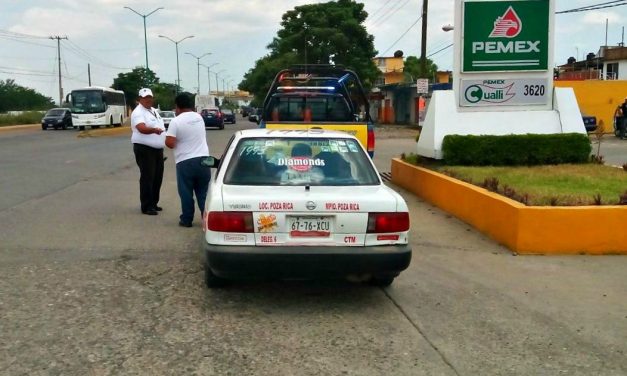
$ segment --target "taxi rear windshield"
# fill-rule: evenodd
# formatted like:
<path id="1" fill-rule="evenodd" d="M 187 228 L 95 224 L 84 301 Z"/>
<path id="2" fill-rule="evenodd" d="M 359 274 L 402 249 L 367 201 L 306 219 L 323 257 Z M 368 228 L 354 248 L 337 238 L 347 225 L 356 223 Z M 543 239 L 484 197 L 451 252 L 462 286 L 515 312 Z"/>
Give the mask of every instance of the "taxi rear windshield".
<path id="1" fill-rule="evenodd" d="M 349 105 L 345 98 L 341 95 L 337 94 L 333 95 L 326 95 L 319 94 L 315 95 L 304 96 L 290 95 L 276 95 L 270 100 L 263 117 L 269 121 L 278 122 L 301 122 L 305 121 L 322 122 L 354 122 L 355 120 Z"/>
<path id="2" fill-rule="evenodd" d="M 329 186 L 349 186 L 376 185 L 380 184 L 379 178 L 368 157 L 357 140 L 341 138 L 264 138 L 246 138 L 239 141 L 227 168 L 224 180 L 224 184 L 235 185 L 258 185 L 281 186 L 291 185 L 302 186 L 312 185 Z"/>

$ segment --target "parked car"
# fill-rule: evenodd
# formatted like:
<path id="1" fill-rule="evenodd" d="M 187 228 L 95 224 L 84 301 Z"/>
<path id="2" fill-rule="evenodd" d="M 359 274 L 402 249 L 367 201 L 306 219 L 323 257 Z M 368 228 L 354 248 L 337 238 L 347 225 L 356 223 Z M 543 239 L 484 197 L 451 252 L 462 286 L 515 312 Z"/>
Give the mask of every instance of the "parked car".
<path id="1" fill-rule="evenodd" d="M 582 118 L 585 128 L 587 132 L 594 132 L 597 128 L 597 119 L 595 116 L 589 115 L 582 113 Z"/>
<path id="2" fill-rule="evenodd" d="M 72 116 L 69 108 L 53 108 L 48 111 L 44 116 L 41 121 L 42 130 L 45 130 L 52 126 L 55 130 L 60 128 L 65 130 L 69 127 L 73 127 L 72 120 Z"/>
<path id="3" fill-rule="evenodd" d="M 224 118 L 219 108 L 206 108 L 201 111 L 201 115 L 203 119 L 205 124 L 205 128 L 215 128 L 224 129 Z"/>
<path id="4" fill-rule="evenodd" d="M 314 129 L 308 131 L 294 130 L 250 129 L 236 132 L 220 160 L 209 156 L 204 164 L 218 169 L 212 177 L 206 201 L 203 222 L 205 245 L 205 282 L 208 287 L 219 287 L 230 279 L 246 278 L 303 279 L 345 278 L 369 282 L 381 286 L 390 285 L 399 273 L 410 265 L 411 249 L 408 243 L 409 219 L 408 207 L 402 196 L 382 182 L 374 164 L 356 137 L 344 132 Z"/>
<path id="5" fill-rule="evenodd" d="M 236 124 L 236 116 L 234 112 L 232 110 L 228 109 L 221 110 L 224 117 L 224 121 L 225 123 L 227 122 L 232 124 Z"/>
<path id="6" fill-rule="evenodd" d="M 241 112 L 243 117 L 248 117 L 248 116 L 250 113 L 250 107 L 248 106 L 244 106 L 241 108 L 242 112 Z"/>
<path id="7" fill-rule="evenodd" d="M 261 119 L 262 109 L 252 109 L 250 113 L 249 114 L 248 118 L 250 122 L 254 122 L 259 123 L 260 119 Z"/>
<path id="8" fill-rule="evenodd" d="M 167 130 L 168 128 L 170 123 L 172 119 L 174 119 L 176 116 L 174 112 L 175 111 L 159 111 L 159 114 L 164 122 L 164 125 Z"/>

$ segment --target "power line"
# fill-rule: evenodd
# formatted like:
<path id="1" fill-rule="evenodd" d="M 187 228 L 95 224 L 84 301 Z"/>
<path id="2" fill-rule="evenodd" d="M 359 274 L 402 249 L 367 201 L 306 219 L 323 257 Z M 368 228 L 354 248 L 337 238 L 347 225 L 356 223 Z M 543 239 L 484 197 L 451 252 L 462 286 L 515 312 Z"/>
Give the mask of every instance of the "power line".
<path id="1" fill-rule="evenodd" d="M 574 13 L 587 11 L 603 9 L 616 7 L 624 5 L 627 5 L 627 1 L 626 3 L 625 0 L 620 0 L 616 1 L 612 1 L 588 6 L 561 11 L 556 12 L 556 14 Z"/>
<path id="2" fill-rule="evenodd" d="M 391 12 L 379 22 L 377 26 L 379 26 L 386 22 L 388 20 L 398 11 L 403 8 L 408 4 L 410 0 L 405 0 L 405 2 Z"/>
<path id="3" fill-rule="evenodd" d="M 48 37 L 42 36 L 38 36 L 21 33 L 14 32 L 7 30 L 0 29 L 0 34 L 3 34 L 17 38 L 41 39 L 48 39 Z"/>
<path id="4" fill-rule="evenodd" d="M 374 12 L 371 14 L 369 14 L 370 19 L 371 18 L 375 16 L 377 14 L 389 4 L 391 0 L 387 0 L 385 3 Z"/>
<path id="5" fill-rule="evenodd" d="M 453 46 L 455 44 L 453 43 L 450 44 L 432 53 L 425 57 L 427 57 L 428 58 L 445 50 Z"/>
<path id="6" fill-rule="evenodd" d="M 375 19 L 372 22 L 371 26 L 375 27 L 374 26 L 380 23 L 380 21 L 388 15 L 395 9 L 396 9 L 397 4 L 398 6 L 402 0 L 396 0 L 396 2 L 393 2 L 386 7 L 388 8 Z"/>
<path id="7" fill-rule="evenodd" d="M 373 27 L 377 27 L 383 24 L 398 11 L 403 8 L 408 4 L 410 0 L 406 0 L 396 8 L 393 9 L 385 16 L 379 21 L 374 24 L 373 23 Z"/>
<path id="8" fill-rule="evenodd" d="M 413 27 L 422 19 L 422 15 L 415 20 L 415 21 L 396 41 L 381 54 L 383 56 L 397 44 Z"/>
<path id="9" fill-rule="evenodd" d="M 44 44 L 28 41 L 22 40 L 18 38 L 12 37 L 13 36 L 0 35 L 0 38 L 16 42 L 25 44 L 36 45 L 41 47 L 50 48 L 55 48 L 54 46 L 44 45 Z"/>

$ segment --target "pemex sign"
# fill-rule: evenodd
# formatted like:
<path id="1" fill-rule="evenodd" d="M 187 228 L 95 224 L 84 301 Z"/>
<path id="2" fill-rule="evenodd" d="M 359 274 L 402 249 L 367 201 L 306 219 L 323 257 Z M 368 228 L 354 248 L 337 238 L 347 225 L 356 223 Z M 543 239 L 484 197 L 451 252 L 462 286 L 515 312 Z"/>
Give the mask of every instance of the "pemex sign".
<path id="1" fill-rule="evenodd" d="M 463 5 L 463 25 L 462 72 L 546 71 L 548 69 L 549 37 L 549 0 L 524 0 L 492 1 L 466 0 Z"/>

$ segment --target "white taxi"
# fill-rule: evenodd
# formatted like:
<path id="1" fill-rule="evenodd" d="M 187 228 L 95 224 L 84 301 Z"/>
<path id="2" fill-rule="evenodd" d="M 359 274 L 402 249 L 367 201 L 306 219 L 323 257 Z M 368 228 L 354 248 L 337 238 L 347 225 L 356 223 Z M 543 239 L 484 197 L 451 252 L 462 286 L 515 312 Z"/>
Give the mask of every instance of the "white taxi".
<path id="1" fill-rule="evenodd" d="M 409 219 L 408 208 L 403 198 L 395 191 L 383 184 L 372 161 L 355 137 L 346 133 L 318 129 L 302 130 L 284 130 L 253 129 L 236 132 L 230 141 L 221 159 L 209 157 L 205 164 L 217 168 L 208 191 L 203 221 L 205 236 L 205 281 L 208 287 L 222 286 L 227 280 L 245 278 L 310 279 L 345 277 L 355 280 L 368 280 L 376 285 L 387 286 L 411 263 L 411 249 L 408 243 Z"/>

